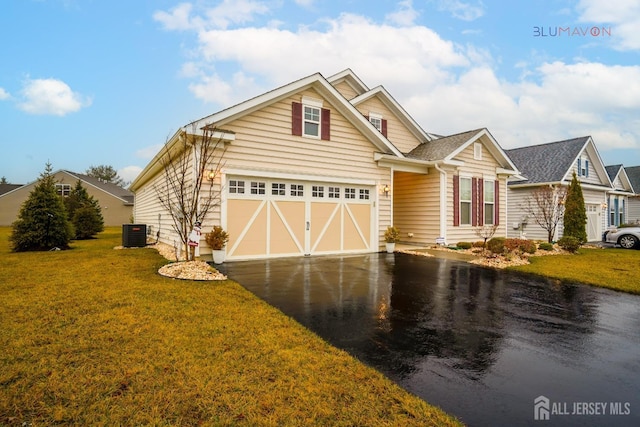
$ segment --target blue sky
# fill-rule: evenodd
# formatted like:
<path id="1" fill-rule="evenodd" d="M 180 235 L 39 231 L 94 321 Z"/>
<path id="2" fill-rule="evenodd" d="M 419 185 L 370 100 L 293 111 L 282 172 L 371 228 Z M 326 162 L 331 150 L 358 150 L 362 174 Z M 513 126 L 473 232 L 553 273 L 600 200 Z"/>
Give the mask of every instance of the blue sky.
<path id="1" fill-rule="evenodd" d="M 49 160 L 55 169 L 83 172 L 92 165 L 110 164 L 127 180 L 133 179 L 178 127 L 274 88 L 318 71 L 327 77 L 350 67 L 370 88 L 382 84 L 428 132 L 446 135 L 486 126 L 505 149 L 587 135 L 592 135 L 605 164 L 640 165 L 640 2 L 633 0 L 532 0 L 507 2 L 494 0 L 412 0 L 396 1 L 246 0 L 186 1 L 6 0 L 0 19 L 0 136 L 4 153 L 0 159 L 0 174 L 13 184 L 34 181 Z"/>

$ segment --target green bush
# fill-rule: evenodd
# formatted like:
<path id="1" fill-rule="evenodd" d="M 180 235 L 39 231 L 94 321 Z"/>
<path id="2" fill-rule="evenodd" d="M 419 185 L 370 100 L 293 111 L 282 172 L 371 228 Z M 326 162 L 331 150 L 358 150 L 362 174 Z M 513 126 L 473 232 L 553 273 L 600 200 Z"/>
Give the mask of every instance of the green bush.
<path id="1" fill-rule="evenodd" d="M 553 244 L 545 242 L 538 244 L 538 248 L 541 250 L 548 251 L 552 251 L 553 249 Z"/>
<path id="2" fill-rule="evenodd" d="M 492 253 L 496 254 L 500 254 L 504 253 L 505 249 L 505 238 L 499 237 L 494 237 L 487 242 L 487 247 Z"/>
<path id="3" fill-rule="evenodd" d="M 522 239 L 518 239 L 513 238 L 505 240 L 505 249 L 509 252 L 513 252 L 518 251 L 522 253 L 527 253 L 532 254 L 536 252 L 536 246 L 534 242 L 530 240 Z"/>
<path id="4" fill-rule="evenodd" d="M 472 246 L 475 248 L 484 248 L 485 244 L 484 241 L 476 241 L 472 243 Z"/>
<path id="5" fill-rule="evenodd" d="M 565 250 L 569 252 L 574 253 L 580 248 L 581 244 L 580 240 L 578 238 L 571 236 L 564 236 L 558 241 L 558 245 Z"/>
<path id="6" fill-rule="evenodd" d="M 472 247 L 472 243 L 470 242 L 458 242 L 457 245 L 458 248 L 461 249 L 469 249 Z"/>

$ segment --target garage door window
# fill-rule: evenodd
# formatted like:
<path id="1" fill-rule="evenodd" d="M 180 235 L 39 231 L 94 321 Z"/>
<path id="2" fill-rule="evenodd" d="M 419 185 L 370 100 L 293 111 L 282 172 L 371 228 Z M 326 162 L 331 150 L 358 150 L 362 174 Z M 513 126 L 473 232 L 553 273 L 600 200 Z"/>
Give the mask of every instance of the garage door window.
<path id="1" fill-rule="evenodd" d="M 359 192 L 359 199 L 362 200 L 369 200 L 370 196 L 370 190 L 368 189 L 360 189 Z"/>
<path id="2" fill-rule="evenodd" d="M 291 184 L 290 187 L 290 195 L 294 197 L 303 197 L 304 195 L 304 186 L 300 184 Z"/>
<path id="3" fill-rule="evenodd" d="M 324 186 L 314 186 L 316 185 L 312 186 L 312 197 L 317 198 L 323 198 L 324 196 Z"/>
<path id="4" fill-rule="evenodd" d="M 282 183 L 272 183 L 272 195 L 277 195 L 284 196 L 286 193 L 286 184 Z"/>
<path id="5" fill-rule="evenodd" d="M 340 197 L 340 187 L 328 187 L 328 197 L 334 199 L 339 199 Z"/>
<path id="6" fill-rule="evenodd" d="M 266 191 L 266 187 L 265 182 L 258 182 L 254 181 L 252 182 L 251 183 L 251 194 L 254 195 L 265 195 Z"/>
<path id="7" fill-rule="evenodd" d="M 356 189 L 354 188 L 345 188 L 345 198 L 348 199 L 356 199 Z"/>
<path id="8" fill-rule="evenodd" d="M 229 193 L 232 194 L 244 194 L 245 192 L 245 181 L 235 180 L 230 180 L 229 183 Z"/>

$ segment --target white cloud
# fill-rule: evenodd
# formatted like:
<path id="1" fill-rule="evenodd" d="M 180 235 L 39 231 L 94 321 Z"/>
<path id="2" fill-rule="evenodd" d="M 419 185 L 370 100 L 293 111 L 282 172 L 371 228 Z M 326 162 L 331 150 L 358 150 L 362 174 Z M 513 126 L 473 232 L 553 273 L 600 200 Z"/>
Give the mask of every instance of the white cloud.
<path id="1" fill-rule="evenodd" d="M 0 100 L 6 100 L 10 98 L 10 95 L 4 88 L 0 87 Z"/>
<path id="2" fill-rule="evenodd" d="M 315 0 L 294 0 L 297 5 L 308 8 L 312 6 L 314 4 Z"/>
<path id="3" fill-rule="evenodd" d="M 28 79 L 25 83 L 21 93 L 23 99 L 18 105 L 19 108 L 28 113 L 33 114 L 47 114 L 61 116 L 78 111 L 82 108 L 91 105 L 91 99 L 72 91 L 70 87 L 64 82 L 60 80 L 50 78 L 48 79 Z"/>
<path id="4" fill-rule="evenodd" d="M 202 21 L 200 20 L 192 21 L 190 16 L 193 6 L 189 3 L 181 3 L 169 12 L 162 11 L 158 11 L 153 14 L 153 18 L 157 21 L 163 24 L 164 28 L 167 30 L 190 30 L 201 26 Z"/>
<path id="5" fill-rule="evenodd" d="M 577 9 L 580 14 L 579 21 L 584 22 L 600 24 L 607 24 L 612 26 L 611 32 L 617 48 L 623 50 L 636 50 L 640 49 L 640 32 L 637 31 L 640 26 L 640 3 L 636 0 L 623 0 L 612 2 L 604 2 L 601 0 L 580 0 Z"/>
<path id="6" fill-rule="evenodd" d="M 156 144 L 142 148 L 135 153 L 136 157 L 147 160 L 151 159 L 163 148 L 164 144 Z"/>
<path id="7" fill-rule="evenodd" d="M 478 0 L 479 1 L 466 2 L 458 0 L 438 0 L 438 7 L 440 10 L 449 12 L 454 17 L 466 21 L 472 21 L 477 19 L 484 15 L 485 11 L 485 6 L 482 1 Z"/>
<path id="8" fill-rule="evenodd" d="M 385 17 L 388 22 L 402 26 L 409 26 L 413 25 L 415 21 L 419 14 L 413 7 L 412 0 L 406 0 L 399 2 L 399 9 L 395 12 L 389 14 Z"/>
<path id="9" fill-rule="evenodd" d="M 127 166 L 117 171 L 118 175 L 121 178 L 127 183 L 129 183 L 133 181 L 140 173 L 140 172 L 144 169 L 138 166 Z"/>
<path id="10" fill-rule="evenodd" d="M 224 0 L 213 8 L 206 8 L 203 10 L 194 10 L 194 6 L 190 3 L 181 3 L 169 12 L 161 11 L 156 11 L 153 16 L 154 19 L 162 24 L 166 30 L 202 30 L 212 28 L 225 29 L 234 24 L 242 24 L 253 21 L 256 15 L 264 15 L 270 12 L 269 6 L 264 2 L 252 0 Z M 204 16 L 191 16 L 195 13 L 200 13 Z"/>

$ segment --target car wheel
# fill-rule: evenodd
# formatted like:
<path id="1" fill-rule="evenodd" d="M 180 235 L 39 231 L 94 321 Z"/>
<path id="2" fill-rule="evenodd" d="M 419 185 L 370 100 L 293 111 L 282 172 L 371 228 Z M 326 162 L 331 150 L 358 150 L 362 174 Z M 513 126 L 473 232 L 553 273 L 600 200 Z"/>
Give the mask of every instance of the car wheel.
<path id="1" fill-rule="evenodd" d="M 635 248 L 638 243 L 638 239 L 635 236 L 631 235 L 624 235 L 620 237 L 618 242 L 622 248 L 629 249 Z"/>

